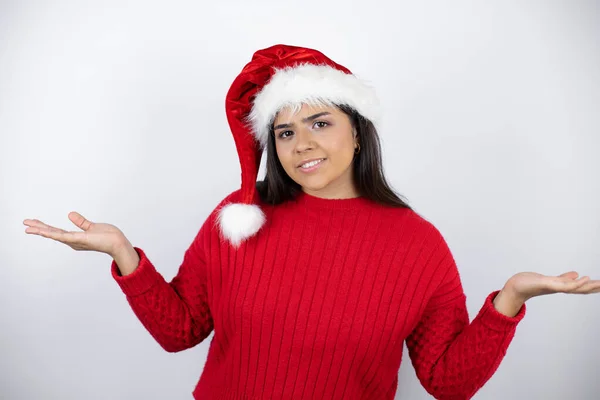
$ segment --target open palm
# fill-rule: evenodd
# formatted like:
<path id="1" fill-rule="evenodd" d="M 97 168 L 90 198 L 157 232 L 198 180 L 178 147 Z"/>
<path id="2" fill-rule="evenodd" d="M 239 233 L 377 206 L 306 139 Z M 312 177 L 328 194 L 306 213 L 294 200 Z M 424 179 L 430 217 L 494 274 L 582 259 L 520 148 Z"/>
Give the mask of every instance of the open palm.
<path id="1" fill-rule="evenodd" d="M 580 277 L 576 271 L 571 271 L 558 276 L 548 276 L 533 272 L 522 272 L 515 275 L 507 282 L 507 286 L 524 301 L 533 297 L 556 293 L 568 293 L 583 294 L 600 293 L 600 280 L 590 280 L 589 276 Z"/>
<path id="2" fill-rule="evenodd" d="M 68 216 L 69 220 L 83 231 L 68 231 L 48 225 L 36 219 L 27 219 L 22 222 L 28 227 L 25 232 L 29 234 L 34 234 L 55 240 L 63 243 L 76 250 L 91 251 L 96 251 L 112 255 L 119 245 L 123 242 L 125 237 L 121 230 L 114 225 L 103 223 L 95 223 L 88 220 L 80 214 L 76 212 L 71 212 Z"/>

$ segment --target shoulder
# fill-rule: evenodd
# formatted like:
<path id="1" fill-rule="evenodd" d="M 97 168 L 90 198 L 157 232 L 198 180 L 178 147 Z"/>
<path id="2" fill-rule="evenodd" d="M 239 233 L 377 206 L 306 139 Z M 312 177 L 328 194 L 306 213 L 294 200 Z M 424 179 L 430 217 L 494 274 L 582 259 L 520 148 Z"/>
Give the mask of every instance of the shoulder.
<path id="1" fill-rule="evenodd" d="M 424 264 L 421 266 L 431 274 L 431 287 L 437 287 L 444 280 L 456 283 L 455 279 L 459 279 L 459 274 L 454 256 L 448 244 L 447 239 L 438 227 L 429 219 L 421 215 L 414 213 L 413 217 L 419 228 L 414 231 L 418 236 L 417 240 L 419 252 L 424 255 Z"/>
<path id="2" fill-rule="evenodd" d="M 241 189 L 236 189 L 228 194 L 221 200 L 216 208 L 217 209 L 227 204 L 237 202 L 241 199 Z"/>
<path id="3" fill-rule="evenodd" d="M 441 237 L 441 233 L 431 220 L 413 209 L 396 207 L 383 207 L 382 209 L 383 217 L 393 224 L 400 226 L 404 229 L 409 229 L 419 236 L 430 237 L 434 239 L 438 239 Z"/>
<path id="4" fill-rule="evenodd" d="M 419 227 L 418 231 L 424 247 L 433 252 L 446 256 L 449 251 L 448 245 L 444 236 L 439 228 L 429 219 L 419 214 L 415 213 L 415 218 L 418 222 Z"/>
<path id="5" fill-rule="evenodd" d="M 384 213 L 383 218 L 393 225 L 393 229 L 398 232 L 402 232 L 401 237 L 405 245 L 410 244 L 410 248 L 430 254 L 432 256 L 436 256 L 446 257 L 450 251 L 446 239 L 436 224 L 429 218 L 418 212 L 413 209 L 405 208 L 394 208 L 388 207 L 381 211 Z"/>
<path id="6" fill-rule="evenodd" d="M 225 197 L 223 197 L 215 204 L 197 232 L 195 240 L 197 241 L 203 239 L 201 238 L 207 239 L 209 235 L 214 235 L 218 234 L 218 218 L 219 212 L 222 208 L 228 204 L 238 202 L 241 197 L 241 188 L 228 193 Z"/>
<path id="7" fill-rule="evenodd" d="M 440 230 L 430 219 L 420 214 L 413 212 L 413 217 L 415 222 L 418 226 L 418 231 L 420 235 L 423 235 L 423 238 L 429 242 L 437 243 L 444 242 L 445 240 Z"/>
<path id="8" fill-rule="evenodd" d="M 432 304 L 441 304 L 456 298 L 463 293 L 458 269 L 455 257 L 448 244 L 446 237 L 431 219 L 411 210 L 407 210 L 404 223 L 402 227 L 406 232 L 402 237 L 407 239 L 403 246 L 405 252 L 409 254 L 408 258 L 414 261 L 410 264 L 419 270 L 421 275 L 426 278 L 421 281 L 426 298 L 433 298 Z M 408 259 L 404 255 L 403 260 Z"/>

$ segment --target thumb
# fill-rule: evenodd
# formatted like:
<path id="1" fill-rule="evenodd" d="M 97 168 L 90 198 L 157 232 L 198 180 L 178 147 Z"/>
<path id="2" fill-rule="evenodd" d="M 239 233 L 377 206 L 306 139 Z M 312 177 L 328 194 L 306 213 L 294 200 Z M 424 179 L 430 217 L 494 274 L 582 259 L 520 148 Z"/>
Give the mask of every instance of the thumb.
<path id="1" fill-rule="evenodd" d="M 575 271 L 571 271 L 562 274 L 558 276 L 560 278 L 575 279 L 580 275 Z"/>
<path id="2" fill-rule="evenodd" d="M 81 229 L 85 231 L 87 231 L 93 224 L 92 222 L 88 220 L 80 214 L 74 211 L 69 213 L 68 218 L 77 226 Z"/>

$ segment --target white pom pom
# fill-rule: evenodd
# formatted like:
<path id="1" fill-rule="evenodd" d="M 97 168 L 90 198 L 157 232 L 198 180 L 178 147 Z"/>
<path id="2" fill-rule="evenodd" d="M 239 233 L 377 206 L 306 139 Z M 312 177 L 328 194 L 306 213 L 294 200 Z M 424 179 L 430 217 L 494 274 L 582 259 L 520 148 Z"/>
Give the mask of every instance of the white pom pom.
<path id="1" fill-rule="evenodd" d="M 219 212 L 217 219 L 223 236 L 231 242 L 236 248 L 243 241 L 258 232 L 266 220 L 265 216 L 259 206 L 252 204 L 231 203 L 224 206 Z"/>

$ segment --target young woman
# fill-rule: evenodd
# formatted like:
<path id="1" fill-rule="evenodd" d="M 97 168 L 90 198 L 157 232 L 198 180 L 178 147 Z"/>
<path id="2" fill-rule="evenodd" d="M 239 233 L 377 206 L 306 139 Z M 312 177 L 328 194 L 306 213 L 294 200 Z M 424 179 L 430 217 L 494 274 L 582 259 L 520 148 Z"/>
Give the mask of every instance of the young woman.
<path id="1" fill-rule="evenodd" d="M 227 95 L 226 109 L 242 168 L 242 187 L 224 199 L 206 220 L 186 252 L 175 279 L 166 282 L 140 247 L 133 247 L 122 232 L 113 225 L 91 222 L 73 211 L 68 218 L 84 232 L 67 232 L 34 220 L 25 220 L 26 232 L 60 241 L 77 250 L 96 250 L 112 256 L 112 273 L 139 319 L 164 350 L 174 352 L 193 347 L 215 330 L 203 372 L 192 396 L 201 399 L 393 399 L 405 341 L 418 378 L 426 390 L 437 399 L 467 399 L 473 396 L 497 369 L 525 312 L 525 302 L 532 297 L 553 293 L 592 293 L 600 291 L 600 283 L 572 272 L 553 277 L 530 272 L 518 273 L 486 298 L 478 315 L 470 322 L 457 265 L 441 233 L 391 190 L 382 172 L 381 153 L 376 129 L 379 109 L 372 89 L 346 69 L 315 50 L 278 45 L 257 52 L 233 83 Z M 262 150 L 267 149 L 267 172 L 264 181 L 255 183 Z"/>

